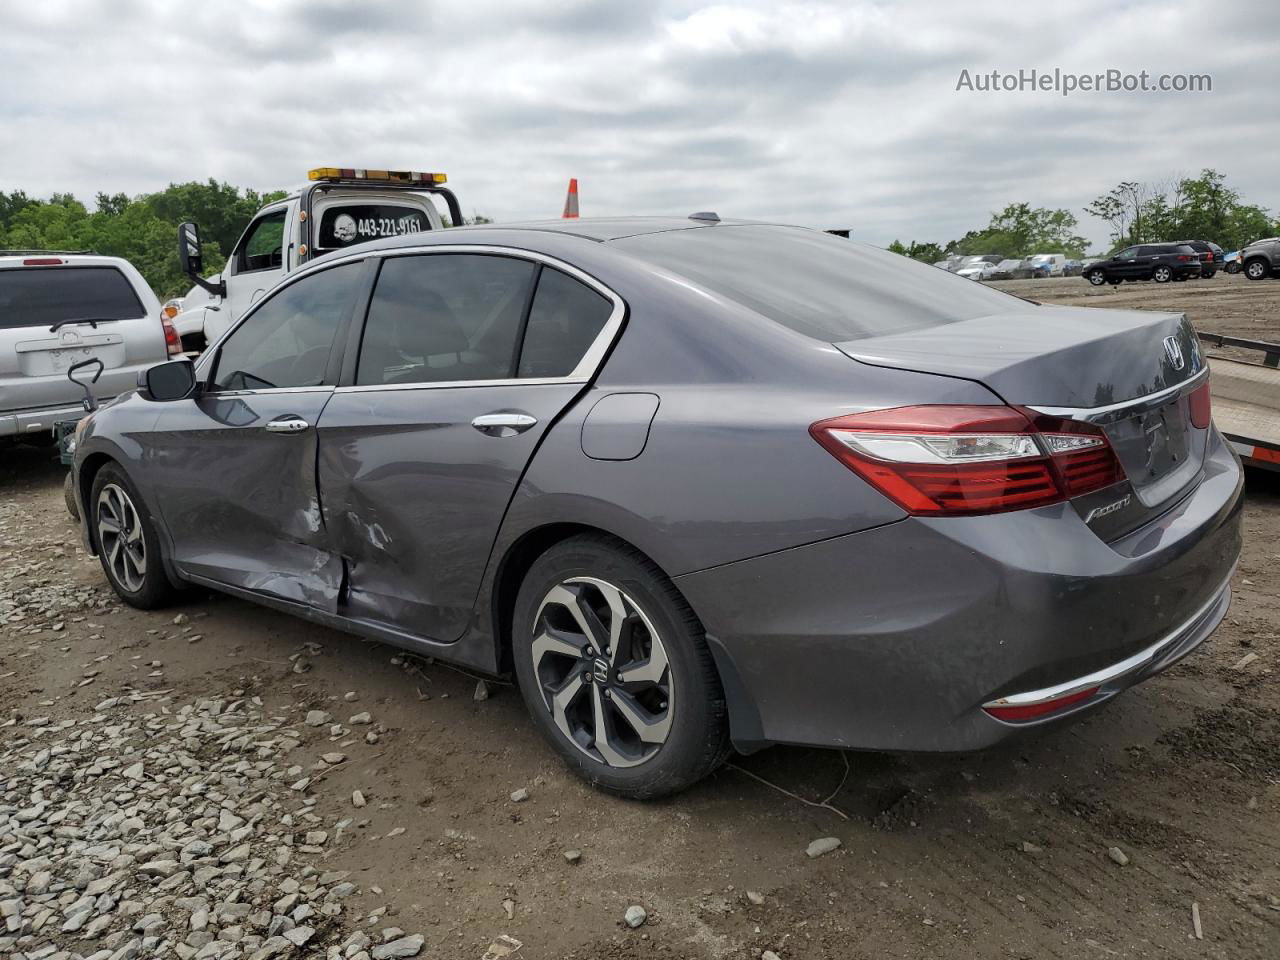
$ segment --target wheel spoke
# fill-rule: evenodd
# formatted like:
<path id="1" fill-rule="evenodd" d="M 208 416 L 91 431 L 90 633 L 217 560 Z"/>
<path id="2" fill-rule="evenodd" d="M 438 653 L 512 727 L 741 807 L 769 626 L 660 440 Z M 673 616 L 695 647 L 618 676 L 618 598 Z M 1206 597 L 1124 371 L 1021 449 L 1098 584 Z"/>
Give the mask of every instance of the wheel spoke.
<path id="1" fill-rule="evenodd" d="M 605 710 L 602 688 L 598 685 L 592 685 L 593 713 L 595 725 L 595 747 L 607 764 L 617 767 L 624 767 L 634 765 L 635 761 L 618 751 L 612 742 L 610 725 Z"/>
<path id="2" fill-rule="evenodd" d="M 568 708 L 586 685 L 580 674 L 574 672 L 551 698 L 551 710 L 553 719 L 559 729 L 569 740 L 574 741 L 573 731 L 568 721 L 567 714 Z"/>
<path id="3" fill-rule="evenodd" d="M 539 619 L 548 605 L 561 606 L 571 615 L 578 626 L 584 638 L 594 646 L 601 646 L 605 635 L 603 627 L 595 616 L 582 603 L 580 592 L 562 584 L 552 589 L 544 599 L 539 610 Z"/>
<path id="4" fill-rule="evenodd" d="M 607 633 L 608 634 L 607 647 L 609 664 L 614 665 L 617 661 L 621 645 L 622 631 L 629 617 L 626 607 L 626 603 L 621 591 L 613 585 L 596 581 L 595 585 L 603 596 L 610 610 L 610 621 Z"/>
<path id="5" fill-rule="evenodd" d="M 106 534 L 119 535 L 121 531 L 119 524 L 115 519 L 104 514 L 99 516 L 99 530 L 100 534 Z"/>
<path id="6" fill-rule="evenodd" d="M 550 628 L 545 628 L 534 640 L 532 646 L 533 660 L 536 667 L 547 654 L 556 654 L 577 659 L 582 657 L 584 653 L 584 644 L 576 643 Z"/>
<path id="7" fill-rule="evenodd" d="M 612 697 L 612 701 L 620 716 L 630 725 L 642 742 L 652 744 L 663 744 L 669 735 L 671 723 L 671 711 L 669 707 L 657 715 L 648 714 L 626 691 L 614 690 Z"/>
<path id="8" fill-rule="evenodd" d="M 130 592 L 136 592 L 144 587 L 146 576 L 146 543 L 141 518 L 126 492 L 114 484 L 107 484 L 99 495 L 97 503 L 97 526 L 100 548 L 103 552 L 103 564 L 116 586 Z"/>
<path id="9" fill-rule="evenodd" d="M 656 685 L 661 684 L 662 680 L 668 669 L 669 664 L 665 649 L 660 642 L 653 642 L 648 657 L 641 661 L 637 661 L 624 665 L 619 671 L 620 676 L 623 683 L 648 683 Z M 651 637 L 655 635 L 650 627 Z"/>

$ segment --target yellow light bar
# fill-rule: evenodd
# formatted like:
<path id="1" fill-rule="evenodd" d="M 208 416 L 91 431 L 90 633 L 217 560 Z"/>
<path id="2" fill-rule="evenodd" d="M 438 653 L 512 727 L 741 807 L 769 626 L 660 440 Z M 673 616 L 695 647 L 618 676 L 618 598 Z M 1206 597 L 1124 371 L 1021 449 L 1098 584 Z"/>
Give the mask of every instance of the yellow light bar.
<path id="1" fill-rule="evenodd" d="M 390 181 L 406 183 L 443 184 L 447 182 L 447 174 L 434 172 L 374 170 L 351 168 L 322 167 L 308 171 L 309 181 L 334 180 L 357 180 Z"/>

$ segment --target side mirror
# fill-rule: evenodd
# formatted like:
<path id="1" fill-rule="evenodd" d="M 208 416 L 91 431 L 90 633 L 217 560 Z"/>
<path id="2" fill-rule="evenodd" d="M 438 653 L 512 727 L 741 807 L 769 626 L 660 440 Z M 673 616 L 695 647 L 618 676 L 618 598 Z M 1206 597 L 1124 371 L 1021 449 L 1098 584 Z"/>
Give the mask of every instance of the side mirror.
<path id="1" fill-rule="evenodd" d="M 184 358 L 155 365 L 140 373 L 138 379 L 138 393 L 143 399 L 159 402 L 169 402 L 185 399 L 195 394 L 197 382 L 192 361 Z"/>
<path id="2" fill-rule="evenodd" d="M 200 241 L 198 224 L 191 222 L 184 222 L 179 227 L 178 234 L 179 256 L 182 271 L 189 276 L 200 276 L 204 273 L 202 250 Z"/>
<path id="3" fill-rule="evenodd" d="M 203 278 L 204 263 L 198 224 L 189 221 L 181 224 L 178 229 L 178 250 L 180 269 L 197 285 L 212 295 L 225 297 L 225 284 L 220 280 L 211 282 Z"/>

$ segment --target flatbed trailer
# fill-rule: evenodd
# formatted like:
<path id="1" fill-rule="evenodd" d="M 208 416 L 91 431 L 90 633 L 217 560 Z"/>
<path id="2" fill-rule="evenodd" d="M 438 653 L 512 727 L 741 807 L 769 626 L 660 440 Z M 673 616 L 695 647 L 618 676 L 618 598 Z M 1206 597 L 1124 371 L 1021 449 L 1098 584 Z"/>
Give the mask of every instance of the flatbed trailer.
<path id="1" fill-rule="evenodd" d="M 1213 417 L 1217 427 L 1246 464 L 1280 472 L 1280 344 L 1245 339 L 1209 333 L 1199 333 L 1200 340 L 1209 347 L 1228 348 L 1262 355 L 1259 359 L 1241 359 L 1208 351 L 1206 355 L 1211 371 Z"/>

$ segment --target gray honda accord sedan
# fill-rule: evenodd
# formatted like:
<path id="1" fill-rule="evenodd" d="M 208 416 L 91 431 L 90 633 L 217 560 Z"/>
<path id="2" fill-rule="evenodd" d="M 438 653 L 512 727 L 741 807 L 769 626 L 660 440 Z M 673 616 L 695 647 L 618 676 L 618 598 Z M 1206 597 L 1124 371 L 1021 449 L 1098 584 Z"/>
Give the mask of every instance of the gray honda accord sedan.
<path id="1" fill-rule="evenodd" d="M 603 789 L 639 799 L 673 793 L 711 772 L 729 752 L 782 743 L 893 751 L 968 751 L 1096 707 L 1188 654 L 1221 622 L 1240 545 L 1241 469 L 1211 422 L 1208 376 L 1193 329 L 1182 315 L 1037 305 L 904 258 L 809 229 L 695 218 L 590 220 L 465 228 L 380 240 L 317 260 L 275 287 L 199 359 L 152 367 L 134 392 L 97 411 L 80 427 L 74 471 L 86 543 L 125 602 L 153 608 L 195 583 L 484 673 L 515 676 L 534 723 L 573 771 Z"/>

